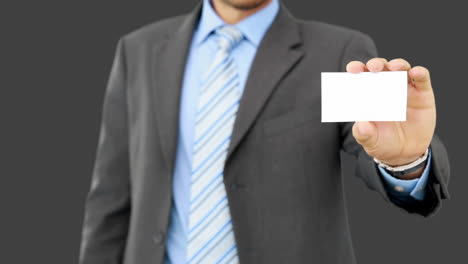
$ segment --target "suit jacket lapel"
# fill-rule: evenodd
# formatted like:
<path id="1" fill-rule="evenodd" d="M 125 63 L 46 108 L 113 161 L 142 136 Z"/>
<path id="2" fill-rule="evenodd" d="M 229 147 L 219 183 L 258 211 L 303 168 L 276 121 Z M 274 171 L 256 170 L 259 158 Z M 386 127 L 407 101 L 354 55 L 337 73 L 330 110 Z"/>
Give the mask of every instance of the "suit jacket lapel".
<path id="1" fill-rule="evenodd" d="M 228 153 L 228 159 L 239 144 L 261 111 L 268 98 L 278 83 L 284 76 L 303 56 L 303 51 L 298 49 L 301 39 L 299 29 L 295 20 L 282 3 L 278 14 L 259 46 L 250 71 L 240 104 L 236 119 Z"/>
<path id="2" fill-rule="evenodd" d="M 277 84 L 284 76 L 303 56 L 303 52 L 299 48 L 301 41 L 300 32 L 295 20 L 282 3 L 277 16 L 259 46 L 248 77 L 237 115 L 228 152 L 228 159 L 250 128 Z M 202 5 L 201 0 L 195 10 L 188 15 L 179 28 L 164 41 L 156 45 L 153 52 L 151 62 L 153 97 L 155 103 L 154 107 L 160 138 L 160 142 L 170 176 L 173 172 L 178 134 L 179 112 L 181 91 L 184 71 L 193 32 L 199 18 Z"/>
<path id="3" fill-rule="evenodd" d="M 192 37 L 193 32 L 198 20 L 200 14 L 202 3 L 200 1 L 195 10 L 188 14 L 181 25 L 173 33 L 169 33 L 168 39 L 157 44 L 154 48 L 151 61 L 152 66 L 151 70 L 152 78 L 152 83 L 151 87 L 153 92 L 155 114 L 160 137 L 160 142 L 165 160 L 171 176 L 173 173 L 178 134 L 179 112 L 181 90 L 183 82 L 183 75 Z"/>

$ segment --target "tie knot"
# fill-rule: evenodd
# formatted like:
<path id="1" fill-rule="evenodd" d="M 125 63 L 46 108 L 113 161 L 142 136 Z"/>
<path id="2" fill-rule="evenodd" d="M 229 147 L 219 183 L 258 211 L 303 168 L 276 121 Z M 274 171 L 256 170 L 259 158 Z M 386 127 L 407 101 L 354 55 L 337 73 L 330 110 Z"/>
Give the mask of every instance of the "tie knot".
<path id="1" fill-rule="evenodd" d="M 235 26 L 229 25 L 225 25 L 216 29 L 215 32 L 218 37 L 218 44 L 220 48 L 225 50 L 229 52 L 230 51 L 243 39 L 243 35 Z"/>

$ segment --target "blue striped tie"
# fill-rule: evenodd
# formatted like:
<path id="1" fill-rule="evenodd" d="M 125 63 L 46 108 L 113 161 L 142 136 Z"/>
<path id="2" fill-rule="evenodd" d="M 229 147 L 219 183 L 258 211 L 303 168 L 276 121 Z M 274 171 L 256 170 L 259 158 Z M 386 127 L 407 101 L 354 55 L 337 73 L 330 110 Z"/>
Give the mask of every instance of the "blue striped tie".
<path id="1" fill-rule="evenodd" d="M 223 180 L 223 171 L 228 148 L 240 99 L 238 71 L 230 52 L 243 38 L 242 33 L 233 26 L 222 26 L 215 31 L 219 47 L 214 60 L 203 77 L 195 123 L 195 136 L 192 165 L 189 224 L 187 263 L 239 263 L 226 192 Z"/>

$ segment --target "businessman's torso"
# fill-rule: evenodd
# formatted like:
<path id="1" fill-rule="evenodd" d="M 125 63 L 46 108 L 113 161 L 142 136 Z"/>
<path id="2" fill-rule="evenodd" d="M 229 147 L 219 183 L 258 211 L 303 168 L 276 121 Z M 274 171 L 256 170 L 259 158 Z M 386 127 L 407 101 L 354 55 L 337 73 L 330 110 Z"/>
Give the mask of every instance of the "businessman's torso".
<path id="1" fill-rule="evenodd" d="M 226 187 L 241 263 L 354 263 L 349 230 L 346 220 L 340 168 L 340 151 L 347 131 L 335 123 L 320 123 L 320 72 L 343 71 L 346 47 L 358 33 L 321 23 L 298 21 L 282 11 L 264 38 L 257 51 L 241 101 L 225 168 L 224 182 Z M 162 260 L 165 248 L 165 239 L 172 202 L 172 179 L 177 139 L 180 92 L 184 68 L 195 17 L 192 14 L 163 21 L 146 27 L 127 36 L 124 41 L 128 114 L 131 194 L 131 215 L 126 248 L 124 256 L 125 263 L 146 263 L 150 260 Z"/>

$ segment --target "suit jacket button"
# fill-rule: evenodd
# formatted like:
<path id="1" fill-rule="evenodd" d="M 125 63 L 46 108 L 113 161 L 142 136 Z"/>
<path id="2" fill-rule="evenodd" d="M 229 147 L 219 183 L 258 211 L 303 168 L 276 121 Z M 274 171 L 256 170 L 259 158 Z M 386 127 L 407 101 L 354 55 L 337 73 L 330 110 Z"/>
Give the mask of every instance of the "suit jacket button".
<path id="1" fill-rule="evenodd" d="M 153 241 L 158 245 L 163 244 L 165 237 L 165 236 L 164 232 L 160 231 L 153 236 Z"/>
<path id="2" fill-rule="evenodd" d="M 230 185 L 230 189 L 233 190 L 237 190 L 239 187 L 239 185 L 235 183 L 234 183 Z"/>

